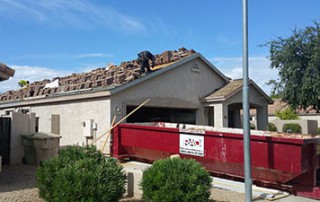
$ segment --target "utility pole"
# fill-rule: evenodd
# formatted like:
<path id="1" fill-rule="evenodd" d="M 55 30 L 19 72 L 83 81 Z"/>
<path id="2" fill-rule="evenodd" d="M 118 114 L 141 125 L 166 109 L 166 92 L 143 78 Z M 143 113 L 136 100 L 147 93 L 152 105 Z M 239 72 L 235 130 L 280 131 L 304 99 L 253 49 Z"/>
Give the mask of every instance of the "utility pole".
<path id="1" fill-rule="evenodd" d="M 252 190 L 251 167 L 251 157 L 250 136 L 250 120 L 249 115 L 250 117 L 249 111 L 250 113 L 249 100 L 249 89 L 248 82 L 249 84 L 248 73 L 248 4 L 247 0 L 243 0 L 242 2 L 243 12 L 243 129 L 244 135 L 243 133 L 244 147 L 244 163 L 245 185 L 245 194 L 246 202 L 252 202 Z"/>

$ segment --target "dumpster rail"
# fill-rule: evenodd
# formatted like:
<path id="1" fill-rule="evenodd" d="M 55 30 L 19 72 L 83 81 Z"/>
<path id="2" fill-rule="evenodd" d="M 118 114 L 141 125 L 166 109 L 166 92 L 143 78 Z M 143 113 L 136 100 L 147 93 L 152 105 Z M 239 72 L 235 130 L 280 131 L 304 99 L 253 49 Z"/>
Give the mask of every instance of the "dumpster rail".
<path id="1" fill-rule="evenodd" d="M 193 158 L 200 162 L 212 175 L 225 177 L 238 180 L 243 180 L 244 172 L 243 137 L 243 129 L 218 128 L 203 126 L 168 123 L 141 123 L 139 124 L 120 124 L 113 131 L 113 143 L 111 146 L 112 156 L 121 159 L 129 159 L 150 162 L 178 154 L 183 158 Z M 320 188 L 317 182 L 317 171 L 319 174 L 320 164 L 319 148 L 320 138 L 310 135 L 293 134 L 251 130 L 251 153 L 252 177 L 254 184 L 261 186 L 276 188 L 291 192 L 297 195 L 316 199 L 320 199 Z"/>

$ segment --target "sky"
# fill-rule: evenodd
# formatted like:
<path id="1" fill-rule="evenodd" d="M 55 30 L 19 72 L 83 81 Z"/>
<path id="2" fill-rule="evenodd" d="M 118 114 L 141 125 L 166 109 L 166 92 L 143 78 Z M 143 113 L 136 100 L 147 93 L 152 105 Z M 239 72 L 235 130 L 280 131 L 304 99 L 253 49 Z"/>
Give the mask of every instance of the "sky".
<path id="1" fill-rule="evenodd" d="M 137 53 L 143 50 L 148 50 L 155 54 L 159 54 L 167 50 L 177 50 L 182 47 L 199 52 L 224 74 L 233 79 L 242 78 L 242 0 L 200 0 L 196 1 L 180 0 L 119 0 L 115 1 L 107 0 L 0 0 L 0 62 L 16 70 L 14 77 L 0 84 L 0 92 L 17 89 L 19 79 L 34 81 L 52 78 L 58 76 L 64 76 L 74 73 L 86 72 L 101 67 L 105 67 L 111 63 L 118 65 L 123 61 L 129 61 L 137 58 Z M 301 29 L 313 25 L 315 21 L 320 21 L 320 0 L 248 0 L 249 54 L 249 76 L 269 95 L 271 87 L 265 84 L 271 79 L 277 79 L 277 71 L 270 68 L 269 53 L 269 47 L 263 45 L 279 37 L 289 37 L 294 29 Z"/>

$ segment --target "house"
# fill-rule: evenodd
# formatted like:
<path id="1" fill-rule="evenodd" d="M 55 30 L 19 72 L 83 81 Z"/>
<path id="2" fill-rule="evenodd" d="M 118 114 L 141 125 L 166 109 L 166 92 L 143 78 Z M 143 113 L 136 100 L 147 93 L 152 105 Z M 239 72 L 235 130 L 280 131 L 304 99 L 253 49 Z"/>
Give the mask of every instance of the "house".
<path id="1" fill-rule="evenodd" d="M 274 103 L 269 105 L 268 108 L 268 118 L 269 122 L 275 124 L 279 132 L 280 131 L 281 131 L 284 124 L 287 123 L 298 123 L 302 128 L 302 133 L 307 134 L 317 134 L 318 132 L 318 128 L 320 125 L 320 114 L 316 112 L 318 111 L 312 109 L 311 107 L 306 109 L 306 110 L 301 109 L 297 109 L 296 111 L 298 116 L 299 116 L 299 120 L 280 120 L 276 115 L 276 111 L 282 111 L 287 108 L 289 107 L 288 103 L 278 98 L 274 99 Z"/>
<path id="2" fill-rule="evenodd" d="M 156 55 L 156 65 L 153 72 L 143 76 L 139 76 L 139 66 L 136 60 L 121 63 L 120 66 L 110 66 L 106 68 L 99 68 L 87 73 L 78 74 L 31 83 L 28 87 L 17 91 L 10 91 L 0 95 L 0 115 L 5 116 L 13 112 L 34 113 L 36 118 L 35 123 L 36 131 L 51 132 L 62 136 L 61 145 L 80 144 L 87 144 L 97 137 L 107 132 L 114 117 L 116 117 L 116 122 L 131 112 L 144 101 L 151 99 L 144 106 L 125 120 L 127 122 L 144 122 L 157 121 L 206 125 L 210 125 L 218 127 L 241 127 L 240 111 L 242 107 L 242 80 L 231 80 L 222 73 L 201 54 L 181 47 L 178 51 L 166 51 L 161 54 Z M 267 128 L 267 107 L 271 100 L 252 80 L 250 86 L 250 107 L 257 110 L 258 118 L 258 129 L 263 130 Z M 46 87 L 46 84 L 54 82 L 58 84 L 53 87 Z M 96 146 L 101 147 L 103 141 L 99 141 Z"/>

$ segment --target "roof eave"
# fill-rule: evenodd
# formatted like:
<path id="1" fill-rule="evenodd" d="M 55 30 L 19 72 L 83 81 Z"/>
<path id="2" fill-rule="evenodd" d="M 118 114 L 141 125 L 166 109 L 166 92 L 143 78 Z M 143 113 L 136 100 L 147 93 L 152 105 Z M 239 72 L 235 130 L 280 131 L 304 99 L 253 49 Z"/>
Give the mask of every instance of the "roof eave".
<path id="1" fill-rule="evenodd" d="M 71 92 L 69 91 L 65 93 L 56 94 L 52 95 L 46 95 L 35 97 L 16 100 L 8 101 L 2 101 L 0 105 L 0 109 L 10 108 L 17 107 L 29 106 L 43 104 L 47 104 L 75 100 L 90 99 L 102 97 L 106 97 L 110 96 L 110 91 L 105 89 L 104 89 L 89 91 L 93 89 L 89 89 L 86 91 L 75 91 Z"/>
<path id="2" fill-rule="evenodd" d="M 12 78 L 15 72 L 15 70 L 2 63 L 0 63 L 0 77 L 1 81 L 3 81 L 9 79 L 11 76 Z"/>
<path id="3" fill-rule="evenodd" d="M 218 102 L 222 102 L 226 100 L 226 98 L 222 96 L 221 97 L 207 98 L 203 98 L 202 97 L 201 102 L 205 103 Z"/>
<path id="4" fill-rule="evenodd" d="M 0 72 L 0 81 L 4 81 L 9 79 L 11 77 L 9 75 L 2 72 Z"/>

